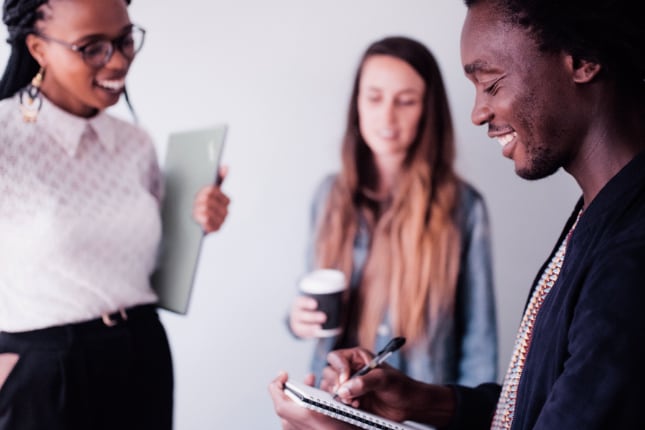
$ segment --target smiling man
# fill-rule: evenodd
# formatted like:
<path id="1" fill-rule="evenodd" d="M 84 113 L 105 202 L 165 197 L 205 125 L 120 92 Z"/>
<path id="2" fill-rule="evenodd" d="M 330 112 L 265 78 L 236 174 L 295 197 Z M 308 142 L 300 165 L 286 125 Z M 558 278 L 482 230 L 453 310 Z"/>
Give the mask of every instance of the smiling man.
<path id="1" fill-rule="evenodd" d="M 641 337 L 645 330 L 645 126 L 645 9 L 641 0 L 602 1 L 598 0 L 466 0 L 468 11 L 462 30 L 461 51 L 465 75 L 476 87 L 472 122 L 487 127 L 488 135 L 502 145 L 502 154 L 513 162 L 516 173 L 526 179 L 541 179 L 563 168 L 580 186 L 582 195 L 533 284 L 516 339 L 515 348 L 503 385 L 485 384 L 475 388 L 421 384 L 384 365 L 362 377 L 347 379 L 352 370 L 362 366 L 370 356 L 365 350 L 354 349 L 331 352 L 323 388 L 336 389 L 342 400 L 395 420 L 409 419 L 449 429 L 536 429 L 632 429 L 640 426 L 642 405 L 645 400 L 645 343 Z M 312 423 L 310 416 L 294 412 L 278 389 L 287 377 L 282 373 L 269 388 L 285 428 L 342 428 L 332 421 Z"/>

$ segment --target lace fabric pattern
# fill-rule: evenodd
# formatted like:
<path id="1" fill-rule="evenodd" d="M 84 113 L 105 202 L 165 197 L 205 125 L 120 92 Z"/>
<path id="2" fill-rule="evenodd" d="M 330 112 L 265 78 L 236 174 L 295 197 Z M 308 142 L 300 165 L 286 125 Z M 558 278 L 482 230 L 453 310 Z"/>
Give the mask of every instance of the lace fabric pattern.
<path id="1" fill-rule="evenodd" d="M 159 203 L 161 196 L 161 177 L 152 140 L 142 129 L 103 112 L 89 119 L 73 116 L 45 100 L 35 123 L 24 123 L 20 112 L 18 100 L 14 98 L 0 101 L 0 196 L 0 331 L 23 331 L 86 320 L 116 309 L 156 301 L 156 297 L 149 285 L 149 276 L 154 267 L 161 234 Z"/>

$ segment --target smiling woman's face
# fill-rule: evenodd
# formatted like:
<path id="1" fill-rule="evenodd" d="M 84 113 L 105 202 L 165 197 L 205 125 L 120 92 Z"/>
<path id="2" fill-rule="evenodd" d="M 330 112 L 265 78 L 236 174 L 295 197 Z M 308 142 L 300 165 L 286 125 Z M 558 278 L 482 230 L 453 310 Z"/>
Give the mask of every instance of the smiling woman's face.
<path id="1" fill-rule="evenodd" d="M 359 124 L 361 134 L 366 143 L 376 157 L 395 157 L 403 159 L 416 137 L 419 123 L 423 110 L 423 103 L 425 92 L 425 84 L 421 76 L 406 62 L 396 57 L 384 55 L 373 55 L 364 62 L 361 72 L 359 84 L 358 101 Z"/>
<path id="2" fill-rule="evenodd" d="M 84 117 L 89 117 L 104 109 L 117 103 L 125 85 L 125 78 L 133 58 L 127 58 L 119 49 L 115 49 L 113 54 L 107 63 L 101 67 L 92 67 L 85 62 L 81 53 L 46 38 L 47 37 L 81 47 L 99 39 L 113 40 L 128 33 L 132 26 L 124 0 L 50 0 L 43 8 L 45 18 L 37 23 L 37 31 L 44 36 L 28 35 L 27 44 L 32 54 L 45 70 L 45 77 L 41 88 L 43 92 L 54 104 L 73 114 Z"/>

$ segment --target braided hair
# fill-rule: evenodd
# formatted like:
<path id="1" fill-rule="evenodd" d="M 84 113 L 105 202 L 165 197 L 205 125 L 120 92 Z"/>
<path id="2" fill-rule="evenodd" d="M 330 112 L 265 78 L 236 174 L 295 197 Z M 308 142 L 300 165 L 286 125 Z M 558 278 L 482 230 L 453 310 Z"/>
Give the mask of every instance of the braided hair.
<path id="1" fill-rule="evenodd" d="M 47 4 L 50 0 L 4 0 L 2 20 L 7 27 L 9 35 L 7 41 L 11 46 L 11 53 L 0 82 L 0 100 L 11 97 L 17 92 L 28 84 L 38 71 L 40 67 L 27 48 L 26 39 L 27 35 L 37 32 L 35 26 L 38 21 L 45 18 L 41 6 Z M 132 0 L 124 0 L 128 6 Z M 132 108 L 128 99 L 128 105 Z"/>
<path id="2" fill-rule="evenodd" d="M 40 8 L 44 4 L 49 0 L 5 0 L 3 6 L 3 22 L 7 27 L 9 35 L 7 41 L 11 46 L 11 53 L 0 83 L 0 100 L 13 96 L 19 90 L 28 84 L 32 78 L 39 70 L 39 65 L 30 53 L 25 42 L 27 35 L 35 31 L 35 23 L 44 17 Z"/>

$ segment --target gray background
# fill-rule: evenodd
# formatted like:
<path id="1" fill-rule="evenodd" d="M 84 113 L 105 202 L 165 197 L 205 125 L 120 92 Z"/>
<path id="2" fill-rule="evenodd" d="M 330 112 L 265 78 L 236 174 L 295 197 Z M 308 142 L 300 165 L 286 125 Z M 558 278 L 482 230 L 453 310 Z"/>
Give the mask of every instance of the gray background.
<path id="1" fill-rule="evenodd" d="M 474 90 L 462 73 L 459 52 L 459 34 L 466 8 L 459 0 L 354 0 L 350 1 L 256 0 L 134 0 L 130 8 L 132 20 L 148 30 L 146 44 L 132 68 L 127 86 L 142 124 L 155 138 L 162 161 L 169 132 L 225 122 L 231 125 L 223 157 L 231 172 L 223 187 L 231 197 L 230 216 L 222 230 L 206 239 L 188 316 L 161 312 L 170 337 L 176 372 L 176 428 L 180 430 L 227 428 L 234 429 L 279 429 L 266 387 L 281 368 L 300 380 L 306 371 L 312 344 L 293 340 L 285 329 L 283 318 L 303 269 L 310 199 L 318 180 L 338 167 L 340 144 L 350 87 L 359 56 L 371 41 L 387 35 L 407 35 L 422 41 L 435 53 L 446 81 L 457 132 L 459 171 L 485 195 L 492 221 L 496 287 L 501 339 L 500 374 L 504 373 L 521 313 L 533 277 L 552 247 L 579 193 L 576 183 L 563 171 L 543 181 L 529 182 L 516 178 L 511 161 L 502 158 L 500 146 L 486 137 L 486 129 L 473 126 L 470 121 Z M 118 115 L 129 116 L 122 103 L 112 110 Z M 0 46 L 0 61 L 8 57 L 8 46 Z"/>

